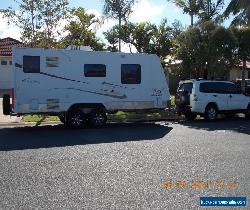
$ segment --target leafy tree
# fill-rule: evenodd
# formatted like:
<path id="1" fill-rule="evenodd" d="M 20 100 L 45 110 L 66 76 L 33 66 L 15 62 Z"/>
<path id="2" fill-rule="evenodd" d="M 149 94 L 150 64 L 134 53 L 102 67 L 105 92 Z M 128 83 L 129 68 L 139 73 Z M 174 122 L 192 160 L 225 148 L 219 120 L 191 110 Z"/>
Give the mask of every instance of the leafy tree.
<path id="1" fill-rule="evenodd" d="M 189 15 L 191 19 L 191 26 L 195 25 L 194 24 L 194 16 L 197 15 L 200 9 L 200 0 L 167 0 L 170 1 L 176 4 L 176 6 L 182 9 L 184 13 L 189 14 Z"/>
<path id="2" fill-rule="evenodd" d="M 151 53 L 156 54 L 161 57 L 164 58 L 170 51 L 170 49 L 172 45 L 172 28 L 168 25 L 166 20 L 164 19 L 159 26 L 147 22 L 137 23 L 133 23 L 129 22 L 124 25 L 121 26 L 120 33 L 121 40 L 126 43 L 129 44 L 133 45 L 139 53 Z M 115 34 L 118 34 L 119 28 L 117 25 L 105 33 L 106 38 L 107 37 L 111 37 Z"/>
<path id="3" fill-rule="evenodd" d="M 60 20 L 65 19 L 68 15 L 68 0 L 42 0 L 38 7 L 38 10 L 40 14 L 41 20 L 40 18 L 42 28 L 43 28 L 42 32 L 45 36 L 44 37 L 44 42 L 43 47 L 54 47 L 56 42 L 57 37 L 61 34 L 59 28 L 60 24 Z"/>
<path id="4" fill-rule="evenodd" d="M 109 17 L 116 19 L 118 19 L 119 33 L 119 51 L 121 51 L 121 41 L 120 37 L 121 33 L 120 31 L 122 22 L 122 20 L 126 21 L 132 11 L 132 6 L 134 5 L 135 1 L 136 0 L 104 0 L 104 4 L 103 11 L 106 16 Z"/>
<path id="5" fill-rule="evenodd" d="M 58 27 L 60 20 L 64 18 L 67 13 L 68 4 L 68 0 L 19 0 L 21 1 L 14 0 L 19 6 L 17 11 L 10 7 L 6 9 L 0 10 L 1 13 L 3 13 L 4 17 L 7 17 L 9 21 L 17 25 L 22 31 L 21 38 L 24 43 L 30 46 L 35 47 L 52 47 L 55 45 L 55 41 L 56 37 L 59 33 L 59 29 Z"/>
<path id="6" fill-rule="evenodd" d="M 21 38 L 24 43 L 29 43 L 31 47 L 32 46 L 34 45 L 35 37 L 35 35 L 37 31 L 41 26 L 41 20 L 40 13 L 38 8 L 41 1 L 39 0 L 34 1 L 30 0 L 21 0 L 20 4 L 19 2 L 15 0 L 13 1 L 20 5 L 19 6 L 18 12 L 13 9 L 12 7 L 8 7 L 7 9 L 1 9 L 0 11 L 3 15 L 5 17 L 8 19 L 8 24 L 13 23 L 21 29 L 22 29 L 22 38 Z"/>
<path id="7" fill-rule="evenodd" d="M 171 37 L 172 33 L 172 29 L 167 23 L 167 19 L 163 19 L 158 27 L 154 25 L 153 26 L 153 35 L 151 39 L 150 45 L 150 52 L 158 55 L 159 56 L 164 57 L 169 54 L 171 46 L 172 46 Z"/>
<path id="8" fill-rule="evenodd" d="M 175 19 L 173 23 L 172 24 L 172 28 L 171 32 L 173 37 L 173 39 L 177 39 L 177 38 L 184 30 L 184 28 L 181 22 L 180 21 Z"/>
<path id="9" fill-rule="evenodd" d="M 110 51 L 115 52 L 119 51 L 118 50 L 116 46 L 119 41 L 118 39 L 119 35 L 119 33 L 117 29 L 116 28 L 112 28 L 112 29 L 108 31 L 103 33 L 105 38 L 110 44 L 107 49 Z"/>
<path id="10" fill-rule="evenodd" d="M 205 22 L 205 21 L 214 20 L 214 19 L 218 20 L 220 19 L 219 12 L 221 11 L 224 4 L 224 1 L 222 0 L 218 0 L 214 1 L 210 0 L 200 0 L 200 8 L 198 14 L 199 19 L 200 17 L 200 21 Z"/>
<path id="11" fill-rule="evenodd" d="M 250 1 L 248 0 L 231 0 L 224 13 L 224 15 L 227 19 L 231 13 L 232 14 L 235 15 L 235 16 L 232 22 L 233 25 L 246 25 L 250 26 Z"/>
<path id="12" fill-rule="evenodd" d="M 184 74 L 186 78 L 196 77 L 197 78 L 201 77 L 208 78 L 221 77 L 225 76 L 229 69 L 234 63 L 234 53 L 237 48 L 237 44 L 236 39 L 232 31 L 221 26 L 215 24 L 211 21 L 209 21 L 201 24 L 201 25 L 191 28 L 184 32 L 180 35 L 177 42 L 179 47 L 177 50 L 177 58 L 183 61 L 180 69 L 180 73 Z"/>
<path id="13" fill-rule="evenodd" d="M 71 20 L 65 27 L 65 32 L 67 32 L 67 35 L 60 40 L 61 47 L 66 47 L 70 45 L 74 45 L 78 46 L 82 45 L 89 46 L 94 50 L 103 50 L 104 48 L 104 43 L 100 42 L 96 37 L 94 33 L 89 28 L 98 22 L 94 14 L 89 15 L 85 12 L 84 8 L 78 7 L 80 8 L 75 8 L 71 10 Z"/>
<path id="14" fill-rule="evenodd" d="M 242 87 L 244 91 L 245 89 L 245 79 L 246 65 L 246 61 L 249 60 L 250 60 L 250 28 L 246 27 L 248 28 L 233 28 L 233 32 L 235 35 L 237 39 L 237 50 L 235 51 L 235 55 L 237 63 L 243 62 L 242 71 Z"/>

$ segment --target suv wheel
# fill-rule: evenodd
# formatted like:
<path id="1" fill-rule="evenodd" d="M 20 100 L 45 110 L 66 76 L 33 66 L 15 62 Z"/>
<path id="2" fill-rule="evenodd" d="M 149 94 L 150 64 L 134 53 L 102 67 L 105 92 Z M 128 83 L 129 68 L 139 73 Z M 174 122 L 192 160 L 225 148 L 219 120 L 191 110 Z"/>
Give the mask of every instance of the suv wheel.
<path id="1" fill-rule="evenodd" d="M 79 109 L 74 109 L 69 112 L 66 120 L 68 122 L 66 122 L 69 127 L 77 129 L 82 128 L 86 123 L 86 115 Z"/>
<path id="2" fill-rule="evenodd" d="M 245 114 L 246 119 L 248 119 L 249 121 L 250 117 L 250 104 L 249 104 Z"/>
<path id="3" fill-rule="evenodd" d="M 93 109 L 89 115 L 89 123 L 91 127 L 99 128 L 104 126 L 106 124 L 107 118 L 106 114 L 103 110 L 99 109 L 95 109 L 94 111 Z"/>
<path id="4" fill-rule="evenodd" d="M 186 113 L 185 116 L 186 120 L 195 120 L 197 116 L 197 114 L 189 112 L 190 113 Z"/>
<path id="5" fill-rule="evenodd" d="M 218 111 L 217 110 L 216 106 L 212 105 L 208 105 L 205 110 L 204 117 L 205 119 L 211 121 L 216 119 Z"/>

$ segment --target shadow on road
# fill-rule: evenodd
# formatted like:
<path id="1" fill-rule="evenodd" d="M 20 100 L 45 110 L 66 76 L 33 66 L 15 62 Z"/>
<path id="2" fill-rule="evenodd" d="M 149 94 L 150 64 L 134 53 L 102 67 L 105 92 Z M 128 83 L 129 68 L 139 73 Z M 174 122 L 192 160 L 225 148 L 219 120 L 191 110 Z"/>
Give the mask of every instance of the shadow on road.
<path id="1" fill-rule="evenodd" d="M 185 126 L 196 129 L 201 129 L 211 131 L 216 131 L 225 130 L 232 131 L 236 132 L 250 135 L 250 121 L 245 119 L 246 118 L 239 117 L 235 116 L 237 117 L 225 118 L 220 118 L 215 120 L 217 121 L 209 122 L 208 122 L 203 119 L 199 119 L 192 121 L 179 121 L 178 123 L 184 126 Z"/>
<path id="2" fill-rule="evenodd" d="M 106 128 L 98 129 L 86 129 L 76 130 L 66 129 L 63 125 L 47 126 L 30 127 L 4 128 L 0 129 L 0 151 L 20 150 L 29 149 L 47 148 L 54 147 L 60 147 L 77 145 L 94 144 L 104 143 L 121 142 L 131 141 L 152 140 L 156 140 L 163 137 L 170 132 L 172 128 L 165 125 L 161 125 L 152 123 L 134 123 L 132 124 L 109 124 Z"/>

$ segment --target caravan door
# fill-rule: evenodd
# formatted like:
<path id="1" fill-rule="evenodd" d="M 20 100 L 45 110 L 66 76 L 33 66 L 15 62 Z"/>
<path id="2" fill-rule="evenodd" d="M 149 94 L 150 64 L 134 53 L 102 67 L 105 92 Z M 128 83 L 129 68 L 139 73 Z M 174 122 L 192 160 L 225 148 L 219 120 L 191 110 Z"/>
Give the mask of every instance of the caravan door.
<path id="1" fill-rule="evenodd" d="M 39 103 L 40 81 L 40 56 L 30 55 L 20 55 L 20 57 L 18 57 L 18 62 L 15 63 L 16 79 L 15 77 L 16 85 L 16 92 L 18 107 L 18 112 L 23 113 L 38 112 L 39 110 Z"/>

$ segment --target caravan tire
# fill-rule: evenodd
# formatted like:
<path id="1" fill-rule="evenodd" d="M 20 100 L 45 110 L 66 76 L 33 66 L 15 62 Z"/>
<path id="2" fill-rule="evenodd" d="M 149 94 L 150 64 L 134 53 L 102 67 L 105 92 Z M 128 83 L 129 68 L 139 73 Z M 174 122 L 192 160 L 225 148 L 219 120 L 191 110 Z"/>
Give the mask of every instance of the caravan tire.
<path id="1" fill-rule="evenodd" d="M 8 95 L 4 95 L 3 98 L 2 104 L 3 102 L 2 106 L 3 104 L 3 114 L 6 115 L 10 115 L 11 108 L 10 107 L 10 96 Z"/>
<path id="2" fill-rule="evenodd" d="M 75 109 L 70 111 L 69 111 L 68 115 L 66 119 L 66 124 L 71 128 L 78 129 L 83 128 L 86 124 L 86 115 L 79 109 Z"/>
<path id="3" fill-rule="evenodd" d="M 94 111 L 93 109 L 89 115 L 89 122 L 90 126 L 96 128 L 100 128 L 105 126 L 107 121 L 107 116 L 105 112 L 101 109 L 95 109 Z"/>

